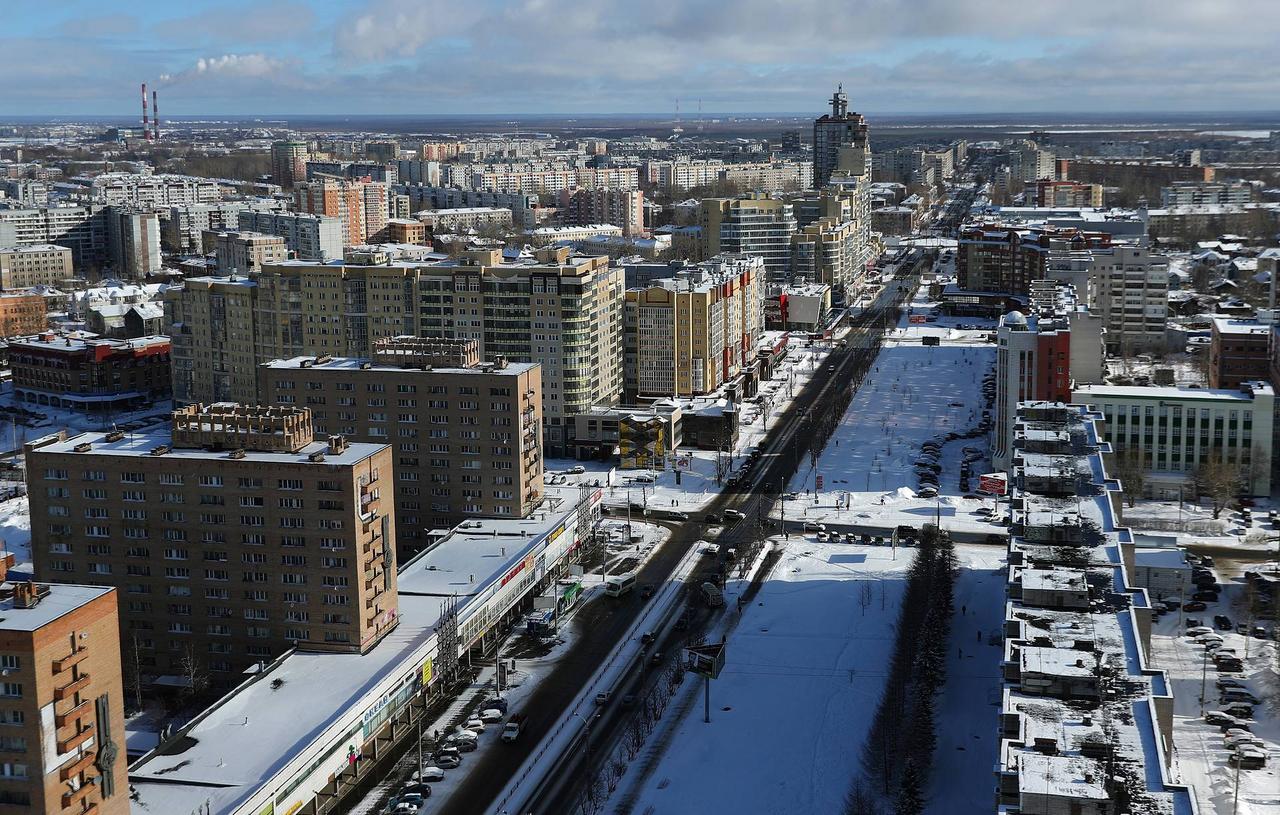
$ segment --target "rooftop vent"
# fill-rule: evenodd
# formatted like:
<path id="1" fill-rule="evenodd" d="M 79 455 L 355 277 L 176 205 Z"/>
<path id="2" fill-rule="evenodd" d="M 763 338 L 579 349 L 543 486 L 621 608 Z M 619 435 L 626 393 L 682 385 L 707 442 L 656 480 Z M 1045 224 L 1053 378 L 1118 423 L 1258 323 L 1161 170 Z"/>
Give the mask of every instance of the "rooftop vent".
<path id="1" fill-rule="evenodd" d="M 316 451 L 308 455 L 308 461 L 312 463 L 322 463 L 325 459 L 325 453 L 322 451 Z"/>
<path id="2" fill-rule="evenodd" d="M 107 433 L 104 440 L 110 443 L 119 441 L 123 439 L 125 435 L 123 431 L 115 430 Z"/>
<path id="3" fill-rule="evenodd" d="M 78 444 L 73 448 L 74 452 L 81 453 L 90 451 L 92 449 L 92 445 L 86 442 Z"/>
<path id="4" fill-rule="evenodd" d="M 151 449 L 150 455 L 155 456 L 161 456 L 171 452 L 171 445 L 163 444 Z"/>
<path id="5" fill-rule="evenodd" d="M 246 451 L 242 448 L 238 448 L 233 450 L 228 454 L 228 458 L 237 460 L 244 459 L 246 455 Z"/>

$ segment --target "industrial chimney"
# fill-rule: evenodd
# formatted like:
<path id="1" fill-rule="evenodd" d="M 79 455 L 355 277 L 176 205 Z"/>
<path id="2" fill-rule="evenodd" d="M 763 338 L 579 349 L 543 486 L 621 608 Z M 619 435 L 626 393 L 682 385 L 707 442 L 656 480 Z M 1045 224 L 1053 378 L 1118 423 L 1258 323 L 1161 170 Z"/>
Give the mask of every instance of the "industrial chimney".
<path id="1" fill-rule="evenodd" d="M 148 115 L 147 87 L 145 82 L 141 84 L 142 96 L 142 126 L 144 138 L 149 141 L 151 140 L 151 132 L 149 124 Z"/>
<path id="2" fill-rule="evenodd" d="M 159 142 L 160 137 L 160 121 L 158 111 L 157 91 L 152 89 L 152 101 L 153 137 L 153 141 Z"/>

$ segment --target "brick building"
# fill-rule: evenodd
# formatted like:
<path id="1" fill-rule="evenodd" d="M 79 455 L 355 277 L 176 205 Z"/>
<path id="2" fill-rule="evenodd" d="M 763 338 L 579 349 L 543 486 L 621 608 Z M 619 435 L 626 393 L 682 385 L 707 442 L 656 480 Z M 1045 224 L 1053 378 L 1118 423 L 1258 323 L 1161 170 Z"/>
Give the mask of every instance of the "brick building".
<path id="1" fill-rule="evenodd" d="M 1210 349 L 1209 386 L 1213 388 L 1238 388 L 1243 381 L 1270 380 L 1269 340 L 1272 332 L 1270 326 L 1251 321 L 1222 318 L 1215 318 L 1212 322 Z"/>
<path id="2" fill-rule="evenodd" d="M 37 333 L 46 329 L 48 324 L 48 315 L 47 300 L 43 294 L 27 291 L 0 292 L 0 337 L 9 337 Z"/>
<path id="3" fill-rule="evenodd" d="M 15 399 L 20 402 L 54 406 L 89 412 L 135 409 L 169 398 L 171 392 L 170 345 L 167 337 L 155 336 L 124 340 L 106 339 L 83 333 L 61 335 L 47 332 L 42 334 L 11 340 L 9 347 Z"/>
<path id="4" fill-rule="evenodd" d="M 1032 281 L 1043 279 L 1050 251 L 1083 250 L 1111 246 L 1111 236 L 1106 233 L 1084 232 L 1074 228 L 1058 228 L 1046 226 L 1028 227 L 1005 224 L 975 224 L 966 226 L 959 232 L 957 256 L 958 281 L 961 289 L 1027 296 Z"/>

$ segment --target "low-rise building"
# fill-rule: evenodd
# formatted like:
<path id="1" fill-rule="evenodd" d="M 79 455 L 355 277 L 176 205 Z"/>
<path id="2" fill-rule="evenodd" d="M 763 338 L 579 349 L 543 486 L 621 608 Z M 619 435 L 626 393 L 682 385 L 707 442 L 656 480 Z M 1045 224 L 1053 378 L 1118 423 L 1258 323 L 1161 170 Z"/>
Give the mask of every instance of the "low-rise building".
<path id="1" fill-rule="evenodd" d="M 1213 388 L 1236 389 L 1244 381 L 1270 380 L 1269 342 L 1274 327 L 1255 321 L 1216 317 L 1212 322 L 1209 352 L 1209 386 Z"/>
<path id="2" fill-rule="evenodd" d="M 284 407 L 260 407 L 194 406 L 174 412 L 172 427 L 132 433 L 59 433 L 28 443 L 26 450 L 33 517 L 32 554 L 36 576 L 41 580 L 115 586 L 122 595 L 120 639 L 144 686 L 167 676 L 180 687 L 206 682 L 216 689 L 240 683 L 240 672 L 257 663 L 271 661 L 290 649 L 365 653 L 397 626 L 395 529 L 391 506 L 392 451 L 386 444 L 348 443 L 341 437 L 315 442 L 308 410 Z"/>
<path id="3" fill-rule="evenodd" d="M 9 349 L 14 394 L 16 401 L 36 405 L 46 405 L 90 413 L 107 413 L 136 409 L 169 399 L 171 393 L 170 342 L 166 336 L 152 336 L 126 340 L 107 339 L 84 333 L 63 334 L 47 333 L 10 340 Z"/>
<path id="4" fill-rule="evenodd" d="M 57 287 L 73 277 L 72 252 L 66 247 L 44 244 L 0 248 L 0 290 L 26 289 L 38 286 Z"/>
<path id="5" fill-rule="evenodd" d="M 32 291 L 0 291 L 0 338 L 39 333 L 48 327 L 48 309 L 45 295 Z"/>
<path id="6" fill-rule="evenodd" d="M 0 662 L 3 666 L 3 732 L 0 749 L 5 754 L 0 782 L 0 807 L 7 811 L 51 815 L 88 812 L 97 815 L 128 815 L 130 808 L 125 745 L 124 694 L 116 590 L 104 586 L 48 583 L 12 578 L 7 574 L 14 555 L 0 552 Z"/>
<path id="7" fill-rule="evenodd" d="M 824 329 L 832 309 L 832 294 L 830 286 L 822 283 L 798 283 L 793 285 L 773 287 L 764 304 L 765 327 L 770 330 L 819 332 Z"/>

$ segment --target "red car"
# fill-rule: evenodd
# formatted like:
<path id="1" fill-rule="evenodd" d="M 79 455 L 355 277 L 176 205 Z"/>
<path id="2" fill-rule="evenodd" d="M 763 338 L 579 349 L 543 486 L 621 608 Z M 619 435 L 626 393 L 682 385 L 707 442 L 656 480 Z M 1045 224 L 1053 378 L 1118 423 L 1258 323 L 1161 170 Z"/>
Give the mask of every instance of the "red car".
<path id="1" fill-rule="evenodd" d="M 1182 608 L 1185 611 L 1203 611 L 1207 609 L 1206 603 L 1199 601 L 1192 601 L 1184 604 Z"/>

